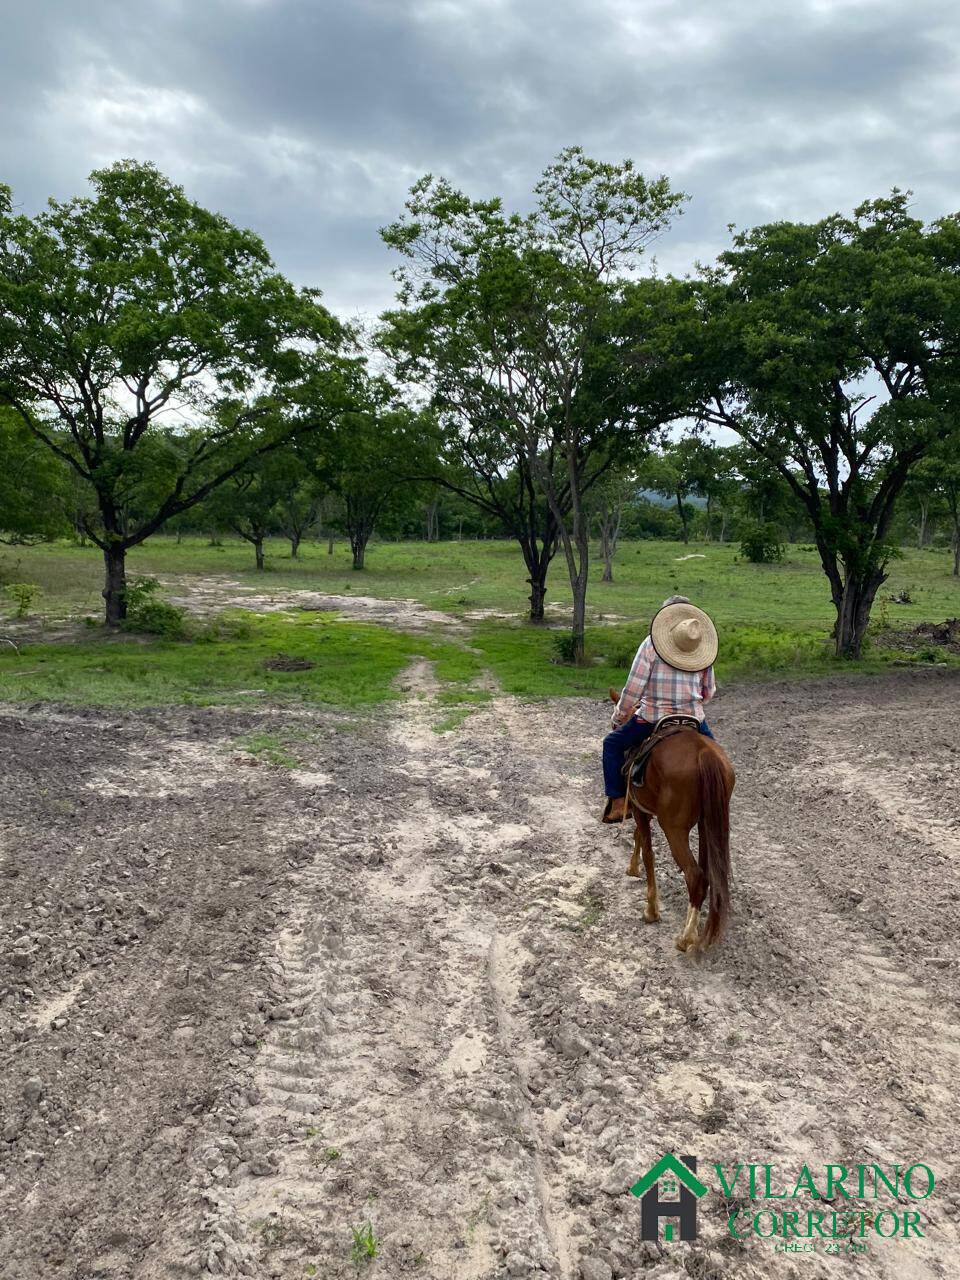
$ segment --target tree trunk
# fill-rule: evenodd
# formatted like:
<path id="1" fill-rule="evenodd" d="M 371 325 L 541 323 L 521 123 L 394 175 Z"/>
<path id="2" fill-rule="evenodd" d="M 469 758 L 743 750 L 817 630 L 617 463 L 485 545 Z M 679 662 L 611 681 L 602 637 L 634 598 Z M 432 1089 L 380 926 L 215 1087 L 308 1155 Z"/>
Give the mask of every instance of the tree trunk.
<path id="1" fill-rule="evenodd" d="M 462 543 L 462 538 L 463 520 L 462 515 L 459 520 L 458 537 L 458 541 Z"/>
<path id="2" fill-rule="evenodd" d="M 107 626 L 117 626 L 127 617 L 125 562 L 126 549 L 121 546 L 111 546 L 104 549 L 105 575 L 105 585 L 102 594 L 105 601 L 105 621 Z"/>
<path id="3" fill-rule="evenodd" d="M 351 548 L 353 557 L 352 566 L 353 570 L 360 571 L 364 569 L 365 561 L 365 553 L 368 537 L 361 531 L 353 531 L 350 536 Z"/>
<path id="4" fill-rule="evenodd" d="M 531 587 L 530 600 L 530 621 L 536 623 L 542 623 L 544 619 L 544 607 L 546 591 L 546 568 L 535 576 L 533 572 L 527 580 Z"/>
<path id="5" fill-rule="evenodd" d="M 918 532 L 918 538 L 917 543 L 918 549 L 923 549 L 926 542 L 927 525 L 929 505 L 927 501 L 921 501 L 919 507 Z"/>
<path id="6" fill-rule="evenodd" d="M 587 567 L 585 558 L 583 558 L 575 581 L 571 582 L 573 593 L 572 646 L 572 655 L 573 661 L 577 666 L 582 665 L 585 659 L 585 618 L 587 587 Z"/>
<path id="7" fill-rule="evenodd" d="M 956 577 L 960 577 L 960 527 L 956 527 L 954 531 L 953 542 L 953 567 L 952 574 Z"/>
<path id="8" fill-rule="evenodd" d="M 613 583 L 612 561 L 612 557 L 608 540 L 603 537 L 601 546 L 604 565 L 601 578 L 601 582 L 606 583 Z"/>
<path id="9" fill-rule="evenodd" d="M 298 532 L 288 535 L 291 545 L 291 558 L 298 558 L 299 548 L 301 541 L 301 534 Z"/>
<path id="10" fill-rule="evenodd" d="M 327 552 L 328 556 L 332 556 L 334 554 L 335 536 L 333 532 L 330 532 L 328 539 Z"/>
<path id="11" fill-rule="evenodd" d="M 688 522 L 682 497 L 678 490 L 676 496 L 678 512 L 681 520 L 682 528 L 682 540 L 684 544 L 688 544 L 689 539 Z"/>
<path id="12" fill-rule="evenodd" d="M 865 573 L 857 571 L 845 565 L 844 582 L 835 631 L 837 657 L 860 659 L 872 606 L 877 591 L 888 575 L 882 570 L 875 570 Z"/>
<path id="13" fill-rule="evenodd" d="M 264 563 L 263 538 L 252 539 L 254 545 L 256 562 L 256 568 L 259 572 L 264 570 Z"/>
<path id="14" fill-rule="evenodd" d="M 425 518 L 426 540 L 430 543 L 438 541 L 438 501 L 436 498 L 431 502 L 427 503 L 425 509 Z"/>

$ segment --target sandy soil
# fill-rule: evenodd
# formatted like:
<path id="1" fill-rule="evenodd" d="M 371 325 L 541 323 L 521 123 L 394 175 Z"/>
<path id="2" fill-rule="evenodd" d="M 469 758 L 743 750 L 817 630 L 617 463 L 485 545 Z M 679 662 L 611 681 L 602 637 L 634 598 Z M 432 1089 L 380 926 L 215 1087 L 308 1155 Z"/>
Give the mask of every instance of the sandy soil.
<path id="1" fill-rule="evenodd" d="M 900 680 L 732 690 L 711 717 L 739 772 L 734 808 L 734 919 L 724 944 L 699 960 L 674 950 L 686 897 L 661 837 L 656 842 L 664 921 L 642 924 L 643 886 L 624 877 L 628 837 L 598 825 L 597 745 L 608 718 L 604 703 L 495 701 L 451 735 L 437 735 L 431 668 L 419 662 L 404 676 L 405 702 L 369 723 L 316 713 L 200 710 L 130 714 L 0 711 L 0 887 L 0 1276 L 7 1280 L 144 1280 L 201 1275 L 480 1278 L 743 1277 L 954 1277 L 958 1244 L 955 1117 L 960 1046 L 955 929 L 960 887 L 960 724 L 942 711 L 955 704 L 960 682 L 946 672 L 904 673 Z M 734 1242 L 717 1207 L 702 1206 L 696 1244 L 645 1245 L 629 1184 L 667 1148 L 726 1163 L 926 1162 L 939 1176 L 925 1241 L 876 1243 L 858 1258 L 782 1257 L 766 1241 Z M 295 770 L 259 765 L 241 745 L 253 731 L 294 735 Z M 375 1262 L 353 1261 L 354 1233 L 368 1227 L 380 1246 Z"/>

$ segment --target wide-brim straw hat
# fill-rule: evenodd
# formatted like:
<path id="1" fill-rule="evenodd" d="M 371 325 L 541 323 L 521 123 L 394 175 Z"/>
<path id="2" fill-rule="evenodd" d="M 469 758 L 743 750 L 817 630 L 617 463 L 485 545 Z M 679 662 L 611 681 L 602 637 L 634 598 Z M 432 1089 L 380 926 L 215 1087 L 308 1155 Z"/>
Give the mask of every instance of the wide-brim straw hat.
<path id="1" fill-rule="evenodd" d="M 711 666 L 717 657 L 719 644 L 716 628 L 710 617 L 702 610 L 689 603 L 674 603 L 662 607 L 651 622 L 651 639 L 658 656 L 672 667 L 685 671 L 699 671 Z"/>

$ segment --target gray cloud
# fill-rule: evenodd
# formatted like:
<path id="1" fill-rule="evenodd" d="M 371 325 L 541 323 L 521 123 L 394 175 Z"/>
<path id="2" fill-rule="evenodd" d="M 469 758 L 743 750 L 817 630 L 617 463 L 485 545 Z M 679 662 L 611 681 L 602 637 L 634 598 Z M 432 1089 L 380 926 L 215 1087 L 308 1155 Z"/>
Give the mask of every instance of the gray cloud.
<path id="1" fill-rule="evenodd" d="M 477 196 L 498 193 L 522 204 L 541 169 L 560 148 L 574 142 L 607 159 L 630 155 L 648 173 L 664 172 L 693 197 L 684 218 L 656 250 L 662 267 L 682 271 L 724 247 L 727 224 L 819 216 L 899 185 L 915 189 L 917 210 L 928 217 L 960 207 L 956 157 L 960 118 L 956 96 L 960 25 L 952 0 L 740 0 L 359 0 L 127 0 L 48 0 L 42 5 L 11 7 L 0 52 L 4 128 L 0 134 L 0 174 L 26 209 L 80 191 L 91 168 L 125 155 L 153 160 L 196 197 L 261 232 L 281 266 L 298 280 L 323 287 L 329 303 L 342 313 L 375 312 L 391 300 L 390 256 L 378 241 L 377 227 L 397 216 L 409 184 L 423 171 L 442 172 Z"/>

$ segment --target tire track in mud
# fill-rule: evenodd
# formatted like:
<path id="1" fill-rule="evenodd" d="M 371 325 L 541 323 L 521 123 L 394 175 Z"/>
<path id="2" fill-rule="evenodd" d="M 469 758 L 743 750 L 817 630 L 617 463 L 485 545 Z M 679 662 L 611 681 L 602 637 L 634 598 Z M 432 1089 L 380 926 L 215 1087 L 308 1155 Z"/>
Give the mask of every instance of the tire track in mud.
<path id="1" fill-rule="evenodd" d="M 356 1277 L 366 1238 L 379 1246 L 373 1276 L 473 1280 L 550 1275 L 565 1280 L 833 1277 L 851 1261 L 819 1255 L 789 1262 L 765 1243 L 733 1241 L 716 1197 L 701 1205 L 699 1238 L 693 1245 L 643 1243 L 631 1183 L 666 1150 L 696 1154 L 703 1163 L 769 1162 L 795 1173 L 802 1162 L 924 1160 L 943 1178 L 928 1242 L 872 1244 L 854 1263 L 864 1278 L 948 1276 L 956 1240 L 952 1110 L 957 1075 L 954 812 L 935 797 L 955 794 L 960 729 L 940 724 L 934 760 L 916 717 L 943 704 L 939 685 L 919 686 L 891 704 L 912 780 L 888 787 L 889 760 L 877 745 L 874 689 L 837 698 L 829 716 L 808 709 L 804 690 L 734 694 L 710 718 L 739 770 L 733 809 L 734 915 L 726 941 L 703 958 L 676 952 L 686 892 L 662 836 L 654 836 L 663 924 L 643 924 L 643 884 L 624 877 L 631 838 L 599 825 L 599 741 L 607 723 L 603 705 L 576 701 L 529 704 L 498 696 L 454 734 L 436 734 L 433 673 L 425 662 L 406 672 L 407 700 L 349 733 L 336 721 L 295 772 L 237 770 L 188 743 L 156 746 L 167 803 L 184 810 L 177 848 L 202 847 L 182 892 L 166 901 L 166 947 L 145 979 L 114 990 L 106 1048 L 130 1023 L 187 1100 L 148 1099 L 150 1136 L 142 1154 L 165 1178 L 164 1213 L 146 1261 L 111 1226 L 104 1194 L 119 1195 L 116 1176 L 102 1192 L 86 1167 L 74 1188 L 99 1199 L 74 1239 L 89 1274 L 152 1280 L 202 1272 L 268 1278 Z M 76 974 L 58 990 L 40 990 L 21 1056 L 45 1053 L 49 1025 Z M 205 930 L 229 944 L 229 913 L 244 908 L 242 945 L 204 955 Z M 125 819 L 131 805 L 107 763 L 107 801 Z M 176 1075 L 198 1061 L 195 1034 L 211 1057 L 194 1089 Z M 90 995 L 82 988 L 67 1016 L 88 1027 Z M 165 857 L 157 890 L 174 892 L 179 868 Z M 155 760 L 126 778 L 156 792 Z M 171 974 L 189 984 L 163 999 L 155 986 Z M 254 893 L 243 889 L 251 869 L 270 880 Z M 115 1243 L 82 1251 L 83 1231 Z M 244 807 L 227 822 L 211 820 L 226 803 Z M 224 884 L 210 884 L 209 868 L 223 865 Z M 116 852 L 116 875 L 137 866 Z M 158 843 L 168 837 L 157 801 Z"/>

